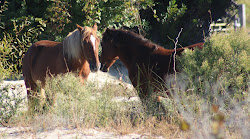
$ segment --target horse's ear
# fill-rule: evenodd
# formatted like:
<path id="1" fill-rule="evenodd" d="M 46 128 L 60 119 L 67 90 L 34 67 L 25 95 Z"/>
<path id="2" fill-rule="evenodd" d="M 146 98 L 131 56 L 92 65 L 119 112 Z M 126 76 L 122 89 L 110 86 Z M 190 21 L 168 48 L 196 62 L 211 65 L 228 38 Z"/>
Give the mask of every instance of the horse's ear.
<path id="1" fill-rule="evenodd" d="M 92 28 L 96 31 L 97 31 L 97 24 L 95 23 Z"/>
<path id="2" fill-rule="evenodd" d="M 111 31 L 108 27 L 105 32 L 109 35 L 111 34 Z"/>
<path id="3" fill-rule="evenodd" d="M 138 26 L 135 26 L 131 29 L 133 29 L 135 33 L 140 34 L 140 32 Z"/>
<path id="4" fill-rule="evenodd" d="M 79 26 L 81 25 L 76 24 L 77 27 L 80 32 L 82 31 L 83 27 Z"/>

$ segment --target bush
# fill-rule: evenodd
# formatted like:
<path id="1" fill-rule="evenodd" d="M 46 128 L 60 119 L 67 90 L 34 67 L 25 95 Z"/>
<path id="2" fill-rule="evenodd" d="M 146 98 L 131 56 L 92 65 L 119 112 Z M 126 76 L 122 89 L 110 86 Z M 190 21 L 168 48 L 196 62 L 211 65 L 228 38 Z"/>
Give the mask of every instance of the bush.
<path id="1" fill-rule="evenodd" d="M 188 130 L 193 132 L 192 137 L 196 138 L 200 138 L 204 137 L 209 138 L 240 137 L 244 138 L 250 135 L 245 129 L 248 125 L 244 121 L 249 120 L 247 107 L 249 107 L 249 84 L 250 60 L 249 56 L 250 52 L 250 36 L 244 31 L 243 30 L 236 32 L 214 34 L 209 38 L 207 38 L 203 50 L 186 50 L 183 55 L 177 58 L 179 63 L 179 68 L 181 72 L 173 76 L 169 76 L 167 84 L 169 90 L 175 94 L 173 98 L 175 107 L 181 116 L 179 118 L 180 129 L 184 131 Z M 167 101 L 162 98 L 162 102 Z M 166 108 L 169 105 L 165 105 Z"/>
<path id="2" fill-rule="evenodd" d="M 232 32 L 228 34 L 215 34 L 207 39 L 203 49 L 194 51 L 188 50 L 179 58 L 180 63 L 180 67 L 184 73 L 190 81 L 190 88 L 194 88 L 196 93 L 205 96 L 211 96 L 212 93 L 217 93 L 213 91 L 217 91 L 222 95 L 226 93 L 232 97 L 237 100 L 241 100 L 247 97 L 247 93 L 249 90 L 249 84 L 250 60 L 249 56 L 250 52 L 250 37 L 246 32 L 242 31 Z M 213 85 L 218 84 L 215 86 Z"/>
<path id="3" fill-rule="evenodd" d="M 15 76 L 21 73 L 22 65 L 22 59 L 25 53 L 34 40 L 36 39 L 43 29 L 43 25 L 44 25 L 42 20 L 38 18 L 28 17 L 21 17 L 13 21 L 14 30 L 13 28 L 14 34 L 5 32 L 3 33 L 3 37 L 0 41 L 0 61 L 1 61 L 0 65 L 0 74 L 4 74 L 1 71 L 1 70 L 5 70 L 9 71 L 4 73 L 9 73 L 6 75 L 11 75 L 11 77 L 4 75 L 0 77 L 0 79 L 9 78 L 14 78 L 18 76 Z M 35 27 L 31 27 L 30 23 L 31 24 L 39 24 Z"/>

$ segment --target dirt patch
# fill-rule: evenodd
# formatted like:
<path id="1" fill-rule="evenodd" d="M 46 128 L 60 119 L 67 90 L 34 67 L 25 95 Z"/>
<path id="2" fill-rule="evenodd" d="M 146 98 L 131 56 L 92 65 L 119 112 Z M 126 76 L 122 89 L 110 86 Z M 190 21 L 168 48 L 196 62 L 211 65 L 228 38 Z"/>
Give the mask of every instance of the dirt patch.
<path id="1" fill-rule="evenodd" d="M 57 128 L 53 130 L 40 132 L 32 133 L 32 131 L 30 128 L 26 127 L 11 127 L 13 128 L 0 127 L 0 137 L 4 138 L 13 139 L 24 139 L 22 138 L 29 139 L 37 138 L 42 139 L 42 138 L 47 139 L 52 139 L 57 138 L 64 139 L 79 138 L 90 139 L 94 139 L 98 138 L 101 139 L 105 138 L 114 139 L 118 138 L 121 139 L 145 139 L 150 137 L 151 138 L 160 138 L 158 139 L 164 138 L 159 136 L 141 135 L 137 134 L 117 135 L 116 133 L 103 131 L 97 128 L 93 129 L 73 129 L 61 128 Z"/>

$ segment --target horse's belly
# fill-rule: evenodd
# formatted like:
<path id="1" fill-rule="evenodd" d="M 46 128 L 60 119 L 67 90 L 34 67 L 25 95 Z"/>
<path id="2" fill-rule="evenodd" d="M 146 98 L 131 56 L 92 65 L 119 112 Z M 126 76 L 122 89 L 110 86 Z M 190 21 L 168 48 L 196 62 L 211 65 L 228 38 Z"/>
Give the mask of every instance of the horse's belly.
<path id="1" fill-rule="evenodd" d="M 36 81 L 40 80 L 41 82 L 45 82 L 45 78 L 48 77 L 55 76 L 55 75 L 67 72 L 66 66 L 61 62 L 58 60 L 54 60 L 53 62 L 52 58 L 50 61 L 47 61 L 37 60 L 37 62 L 32 68 L 31 72 L 33 80 Z"/>

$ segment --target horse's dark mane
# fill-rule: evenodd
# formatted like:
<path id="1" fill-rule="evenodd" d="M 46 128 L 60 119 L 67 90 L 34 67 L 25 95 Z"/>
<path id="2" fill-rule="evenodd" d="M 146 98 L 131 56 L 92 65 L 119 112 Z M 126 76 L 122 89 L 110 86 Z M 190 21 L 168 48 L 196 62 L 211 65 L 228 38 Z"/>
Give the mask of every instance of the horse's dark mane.
<path id="1" fill-rule="evenodd" d="M 162 47 L 158 45 L 145 38 L 141 35 L 131 31 L 121 29 L 115 30 L 117 29 L 110 29 L 110 32 L 111 30 L 113 36 L 116 36 L 114 37 L 120 40 L 118 41 L 133 42 L 134 42 L 140 45 L 140 46 L 144 46 L 150 48 L 154 47 L 152 46 Z"/>

